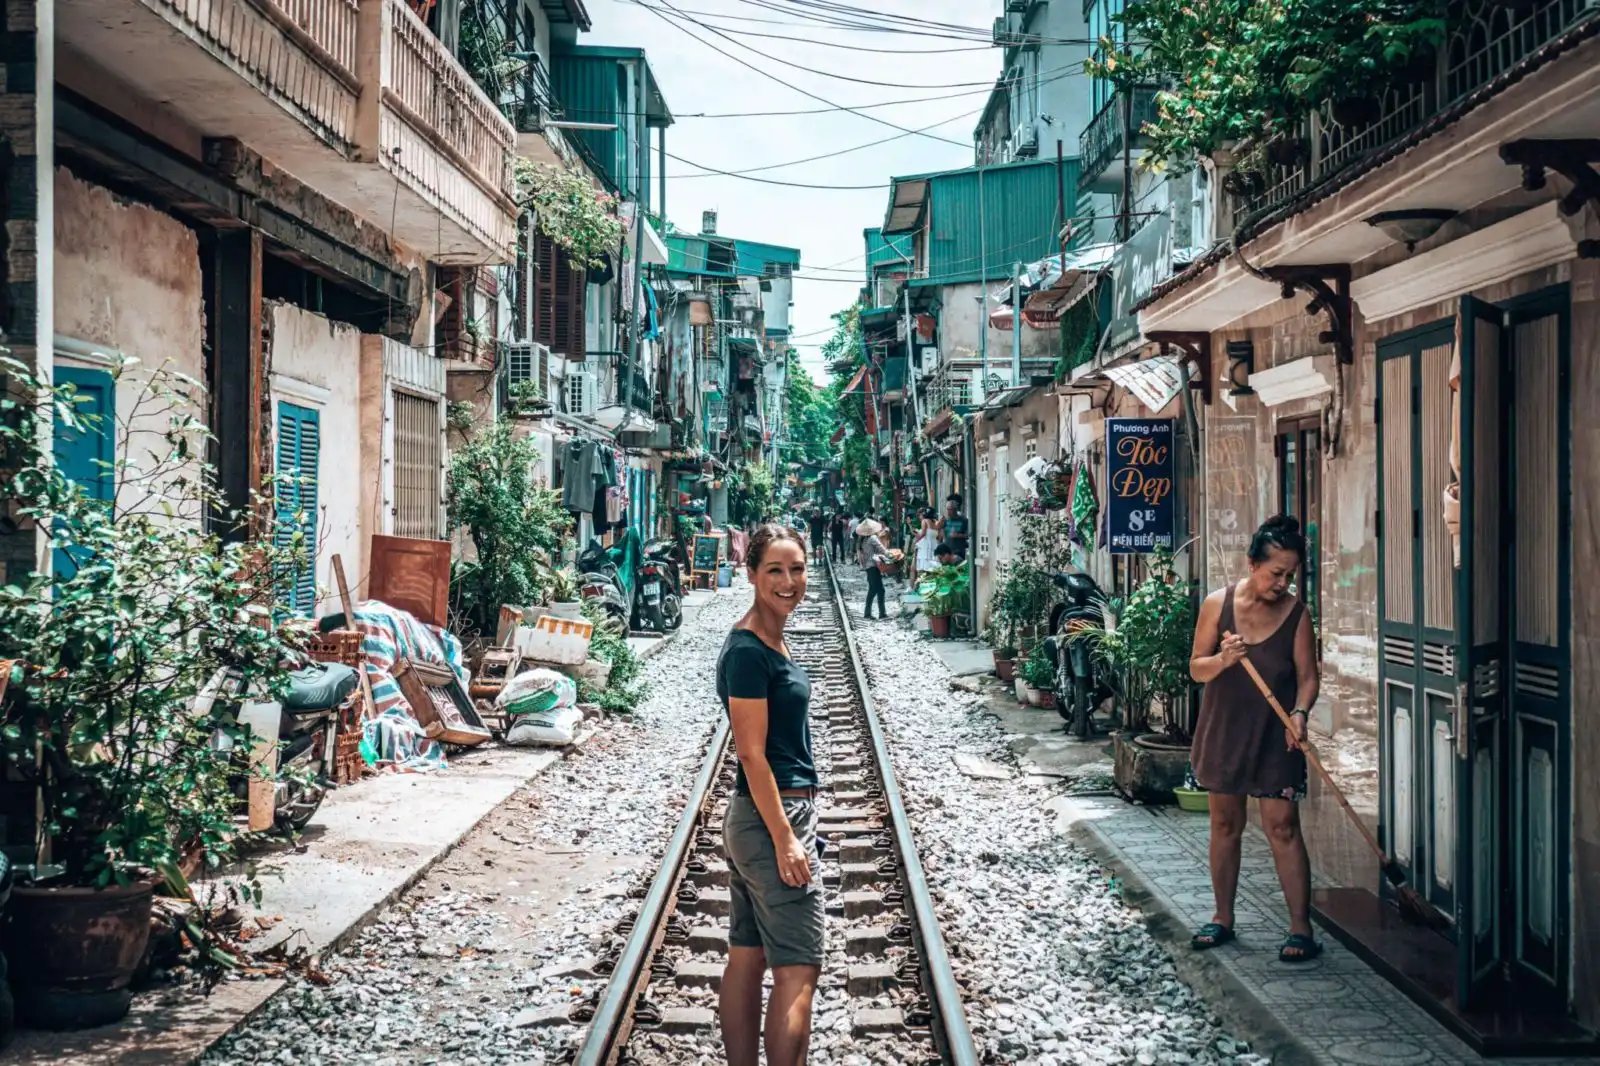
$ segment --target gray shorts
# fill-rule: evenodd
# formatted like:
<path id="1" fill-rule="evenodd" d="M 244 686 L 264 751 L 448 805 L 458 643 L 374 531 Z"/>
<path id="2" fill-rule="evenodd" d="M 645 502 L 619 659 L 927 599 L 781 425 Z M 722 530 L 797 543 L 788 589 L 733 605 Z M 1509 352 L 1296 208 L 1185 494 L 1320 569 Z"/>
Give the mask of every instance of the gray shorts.
<path id="1" fill-rule="evenodd" d="M 729 866 L 730 915 L 729 942 L 731 946 L 763 949 L 769 968 L 797 965 L 822 966 L 824 955 L 824 905 L 821 864 L 817 846 L 817 808 L 814 800 L 783 797 L 783 808 L 794 831 L 811 858 L 812 879 L 808 885 L 797 887 L 786 885 L 778 874 L 775 844 L 750 796 L 736 795 L 730 799 L 724 822 L 724 844 Z"/>

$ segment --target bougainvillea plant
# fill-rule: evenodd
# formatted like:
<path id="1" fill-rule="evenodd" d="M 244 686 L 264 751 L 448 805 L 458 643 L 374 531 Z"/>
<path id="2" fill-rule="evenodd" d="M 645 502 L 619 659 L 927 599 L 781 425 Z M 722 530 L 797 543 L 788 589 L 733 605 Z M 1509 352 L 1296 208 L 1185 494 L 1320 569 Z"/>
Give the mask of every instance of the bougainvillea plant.
<path id="1" fill-rule="evenodd" d="M 583 172 L 519 158 L 516 163 L 517 199 L 521 207 L 532 212 L 540 229 L 577 264 L 588 267 L 601 265 L 603 253 L 619 249 L 623 231 L 618 198 L 595 187 L 593 181 Z"/>

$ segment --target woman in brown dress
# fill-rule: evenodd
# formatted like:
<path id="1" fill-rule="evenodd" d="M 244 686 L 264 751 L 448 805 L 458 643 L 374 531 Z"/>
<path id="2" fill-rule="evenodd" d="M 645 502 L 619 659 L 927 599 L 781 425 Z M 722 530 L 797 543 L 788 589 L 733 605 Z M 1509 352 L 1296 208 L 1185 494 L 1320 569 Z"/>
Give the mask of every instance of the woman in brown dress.
<path id="1" fill-rule="evenodd" d="M 1307 769 L 1301 746 L 1305 739 L 1307 716 L 1320 691 L 1312 625 L 1304 606 L 1288 591 L 1307 548 L 1296 519 L 1282 515 L 1269 519 L 1253 535 L 1248 554 L 1249 573 L 1242 581 L 1208 595 L 1200 610 L 1191 654 L 1191 677 L 1205 686 L 1192 752 L 1192 766 L 1198 783 L 1210 792 L 1210 866 L 1216 907 L 1213 919 L 1198 930 L 1191 944 L 1200 951 L 1234 940 L 1234 910 L 1247 801 L 1255 796 L 1289 911 L 1289 932 L 1278 952 L 1283 962 L 1306 962 L 1322 952 L 1309 923 L 1310 869 L 1296 804 L 1306 795 Z M 1285 729 L 1240 662 L 1247 655 L 1282 706 L 1291 706 L 1293 729 Z"/>

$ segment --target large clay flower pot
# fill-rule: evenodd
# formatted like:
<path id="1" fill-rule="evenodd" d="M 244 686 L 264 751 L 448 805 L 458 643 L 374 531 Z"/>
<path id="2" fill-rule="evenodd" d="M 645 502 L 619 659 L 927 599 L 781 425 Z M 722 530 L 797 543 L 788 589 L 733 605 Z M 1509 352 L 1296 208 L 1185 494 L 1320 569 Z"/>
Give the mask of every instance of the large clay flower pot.
<path id="1" fill-rule="evenodd" d="M 125 1016 L 131 1003 L 130 982 L 144 958 L 149 943 L 154 882 L 144 881 L 125 886 L 112 885 L 101 889 L 74 887 L 18 887 L 13 890 L 7 913 L 4 947 L 19 1020 L 27 1026 L 46 1029 L 81 1029 L 109 1024 Z"/>
<path id="2" fill-rule="evenodd" d="M 949 615 L 929 615 L 930 633 L 935 639 L 945 639 L 950 636 L 951 626 L 951 619 Z"/>
<path id="3" fill-rule="evenodd" d="M 997 651 L 994 655 L 994 663 L 997 676 L 1002 682 L 1011 683 L 1015 676 L 1015 658 L 1002 658 Z"/>

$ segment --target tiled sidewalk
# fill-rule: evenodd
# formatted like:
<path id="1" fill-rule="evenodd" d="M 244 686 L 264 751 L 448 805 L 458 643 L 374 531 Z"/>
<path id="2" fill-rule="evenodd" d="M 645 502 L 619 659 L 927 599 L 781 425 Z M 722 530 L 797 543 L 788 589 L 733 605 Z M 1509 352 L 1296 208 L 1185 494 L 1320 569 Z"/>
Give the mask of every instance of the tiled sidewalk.
<path id="1" fill-rule="evenodd" d="M 1287 964 L 1277 960 L 1277 950 L 1286 927 L 1284 907 L 1268 844 L 1253 826 L 1245 835 L 1236 919 L 1238 941 L 1206 954 L 1245 990 L 1282 1030 L 1297 1039 L 1311 1062 L 1333 1066 L 1410 1066 L 1497 1063 L 1503 1066 L 1555 1066 L 1600 1063 L 1600 1059 L 1507 1058 L 1485 1059 L 1474 1052 L 1352 953 L 1319 930 L 1325 953 L 1309 963 Z M 1208 817 L 1167 808 L 1135 807 L 1116 799 L 1071 799 L 1061 804 L 1061 816 L 1092 836 L 1099 846 L 1186 931 L 1211 919 L 1213 907 L 1207 860 Z"/>

